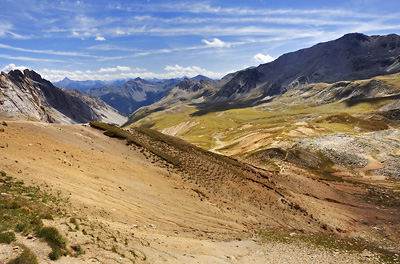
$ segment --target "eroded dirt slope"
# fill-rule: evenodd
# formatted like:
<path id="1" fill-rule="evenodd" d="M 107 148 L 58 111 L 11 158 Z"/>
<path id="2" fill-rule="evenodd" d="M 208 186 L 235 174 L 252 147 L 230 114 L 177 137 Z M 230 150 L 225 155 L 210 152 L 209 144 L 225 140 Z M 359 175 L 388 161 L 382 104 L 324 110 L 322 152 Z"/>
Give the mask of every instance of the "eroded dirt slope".
<path id="1" fill-rule="evenodd" d="M 86 252 L 76 258 L 62 257 L 57 263 L 168 263 L 248 263 L 272 262 L 290 263 L 302 253 L 301 261 L 308 262 L 319 256 L 320 262 L 350 260 L 355 264 L 366 258 L 365 254 L 355 253 L 336 254 L 329 250 L 313 250 L 307 245 L 267 242 L 260 244 L 257 234 L 260 229 L 283 230 L 297 235 L 314 233 L 377 240 L 386 239 L 384 246 L 391 250 L 397 250 L 390 241 L 399 241 L 399 211 L 390 207 L 378 206 L 357 198 L 353 194 L 367 192 L 365 188 L 341 183 L 328 184 L 306 176 L 308 172 L 294 167 L 278 174 L 263 172 L 251 174 L 252 180 L 239 178 L 226 174 L 222 175 L 222 181 L 216 184 L 209 184 L 213 176 L 217 178 L 222 167 L 227 165 L 218 161 L 206 176 L 205 180 L 201 179 L 202 167 L 211 163 L 199 160 L 199 167 L 194 176 L 190 173 L 191 167 L 185 158 L 181 162 L 187 168 L 179 171 L 140 146 L 126 146 L 126 141 L 105 136 L 102 131 L 83 125 L 62 125 L 6 120 L 7 124 L 0 133 L 0 162 L 1 170 L 27 184 L 39 185 L 45 190 L 69 199 L 70 204 L 66 204 L 68 214 L 45 224 L 57 226 L 70 242 L 79 243 Z M 32 247 L 43 263 L 51 263 L 43 247 L 21 236 L 21 241 Z M 79 230 L 71 230 L 72 225 L 68 219 L 72 216 L 78 218 Z M 173 150 L 179 155 L 187 155 L 191 150 L 178 148 Z M 247 174 L 259 169 L 238 166 Z M 203 151 L 189 157 L 194 164 L 198 161 L 194 157 L 203 155 Z M 10 251 L 8 247 L 0 247 L 0 255 Z M 264 187 L 263 182 L 272 188 Z"/>

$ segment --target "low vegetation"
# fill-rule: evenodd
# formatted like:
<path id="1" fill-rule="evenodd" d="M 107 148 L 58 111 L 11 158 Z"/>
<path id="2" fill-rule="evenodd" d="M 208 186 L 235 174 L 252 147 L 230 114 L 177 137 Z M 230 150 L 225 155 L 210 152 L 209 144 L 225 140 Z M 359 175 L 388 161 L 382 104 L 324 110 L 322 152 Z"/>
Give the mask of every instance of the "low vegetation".
<path id="1" fill-rule="evenodd" d="M 15 241 L 16 239 L 15 233 L 13 232 L 3 232 L 1 233 L 0 234 L 0 243 L 10 244 L 11 243 Z"/>
<path id="2" fill-rule="evenodd" d="M 0 220 L 0 239 L 1 243 L 12 243 L 15 239 L 15 231 L 24 235 L 33 234 L 36 236 L 44 239 L 53 250 L 48 257 L 53 260 L 59 259 L 62 255 L 67 255 L 65 240 L 55 227 L 45 227 L 41 219 L 52 219 L 61 212 L 56 212 L 56 207 L 60 205 L 62 201 L 58 198 L 41 190 L 40 187 L 25 186 L 23 182 L 16 180 L 2 171 L 0 173 Z M 31 252 L 24 246 L 24 253 L 11 263 L 35 263 L 24 261 L 27 259 L 34 259 Z"/>
<path id="3" fill-rule="evenodd" d="M 34 254 L 29 248 L 22 244 L 17 244 L 18 247 L 22 248 L 23 252 L 16 258 L 8 262 L 7 264 L 39 264 L 39 263 L 36 256 Z"/>
<path id="4" fill-rule="evenodd" d="M 320 123 L 331 123 L 342 124 L 353 127 L 357 127 L 362 130 L 365 131 L 375 131 L 387 129 L 389 128 L 387 124 L 381 121 L 368 119 L 364 119 L 356 117 L 353 116 L 347 113 L 340 113 L 342 114 L 337 114 L 324 117 L 317 119 L 313 122 Z"/>
<path id="5" fill-rule="evenodd" d="M 61 256 L 66 254 L 66 244 L 65 240 L 55 227 L 43 227 L 39 229 L 38 229 L 36 234 L 38 235 L 36 236 L 43 238 L 48 244 L 51 247 L 52 251 L 49 255 L 50 260 L 56 260 L 60 258 Z"/>

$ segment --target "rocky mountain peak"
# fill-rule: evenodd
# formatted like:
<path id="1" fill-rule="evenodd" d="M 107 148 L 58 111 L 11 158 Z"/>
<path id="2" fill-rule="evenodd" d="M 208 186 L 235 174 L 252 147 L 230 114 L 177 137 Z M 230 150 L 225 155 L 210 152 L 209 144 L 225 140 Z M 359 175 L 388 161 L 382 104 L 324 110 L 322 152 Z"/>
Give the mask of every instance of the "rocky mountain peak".
<path id="1" fill-rule="evenodd" d="M 394 34 L 382 36 L 369 36 L 358 33 L 352 33 L 345 35 L 339 39 L 315 45 L 312 47 L 289 53 L 283 55 L 274 61 L 269 63 L 263 64 L 255 68 L 241 71 L 221 88 L 214 98 L 219 101 L 225 101 L 236 100 L 246 95 L 256 89 L 260 91 L 254 94 L 261 100 L 265 97 L 284 93 L 288 90 L 296 88 L 294 81 L 302 76 L 309 83 L 333 83 L 339 81 L 351 81 L 359 79 L 367 79 L 376 76 L 399 72 L 400 70 L 400 36 Z M 257 98 L 250 98 L 246 97 L 254 102 Z"/>
<path id="2" fill-rule="evenodd" d="M 188 78 L 186 78 L 180 82 L 177 86 L 179 89 L 184 90 L 190 92 L 195 92 L 202 88 L 204 85 L 204 80 L 194 81 Z"/>
<path id="3" fill-rule="evenodd" d="M 41 75 L 32 70 L 26 69 L 25 69 L 23 73 L 24 73 L 24 77 L 25 77 L 38 82 L 49 82 L 46 80 L 42 79 Z"/>
<path id="4" fill-rule="evenodd" d="M 16 69 L 15 70 L 11 70 L 8 74 L 8 77 L 16 80 L 22 80 L 24 77 L 24 75 L 20 70 Z"/>
<path id="5" fill-rule="evenodd" d="M 116 110 L 105 104 L 96 98 L 92 98 L 77 91 L 73 92 L 69 92 L 62 88 L 55 87 L 52 83 L 44 79 L 37 72 L 26 69 L 22 72 L 19 70 L 13 70 L 6 74 L 2 74 L 0 81 L 0 111 L 10 117 L 29 116 L 41 121 L 61 123 L 84 123 L 92 121 L 99 121 L 112 116 L 115 120 L 115 123 L 121 123 L 126 120 Z"/>
<path id="6" fill-rule="evenodd" d="M 352 41 L 363 42 L 370 41 L 370 37 L 361 33 L 348 33 L 350 34 L 346 34 L 342 37 L 337 40 L 341 41 L 339 40 Z"/>

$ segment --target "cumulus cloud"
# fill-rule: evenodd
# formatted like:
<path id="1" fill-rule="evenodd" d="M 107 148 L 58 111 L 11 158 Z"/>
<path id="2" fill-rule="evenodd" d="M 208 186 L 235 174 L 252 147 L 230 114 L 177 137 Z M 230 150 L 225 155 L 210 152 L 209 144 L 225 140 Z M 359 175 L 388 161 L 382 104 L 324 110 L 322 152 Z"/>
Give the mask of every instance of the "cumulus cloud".
<path id="1" fill-rule="evenodd" d="M 209 71 L 196 66 L 191 66 L 185 67 L 178 65 L 169 65 L 164 68 L 165 72 L 160 73 L 156 73 L 140 68 L 132 68 L 124 66 L 120 66 L 107 68 L 101 68 L 98 70 L 83 70 L 69 71 L 45 69 L 37 71 L 42 77 L 53 82 L 63 80 L 66 76 L 70 79 L 79 81 L 90 80 L 102 80 L 107 81 L 112 80 L 133 79 L 139 77 L 145 79 L 167 79 L 187 77 L 193 77 L 199 75 L 203 75 L 215 79 L 221 78 L 227 73 L 221 73 Z"/>
<path id="2" fill-rule="evenodd" d="M 116 66 L 118 67 L 110 68 L 111 67 L 106 68 L 102 68 L 98 71 L 99 73 L 108 72 L 113 72 L 120 71 L 125 72 L 133 70 L 129 67 L 125 66 Z"/>
<path id="3" fill-rule="evenodd" d="M 4 72 L 8 73 L 9 71 L 17 69 L 22 71 L 23 70 L 27 69 L 29 67 L 23 66 L 17 66 L 14 64 L 9 64 L 7 65 L 0 70 L 3 72 Z"/>
<path id="4" fill-rule="evenodd" d="M 98 36 L 94 39 L 97 41 L 105 41 L 106 39 L 104 37 Z"/>
<path id="5" fill-rule="evenodd" d="M 143 68 L 136 67 L 134 70 L 136 72 L 144 72 L 149 71 L 147 69 Z"/>
<path id="6" fill-rule="evenodd" d="M 168 71 L 170 76 L 174 76 L 171 78 L 184 77 L 194 77 L 198 75 L 204 75 L 210 78 L 221 78 L 223 74 L 209 71 L 196 66 L 183 67 L 178 65 L 173 65 L 175 66 L 166 66 L 164 70 Z"/>
<path id="7" fill-rule="evenodd" d="M 264 55 L 264 54 L 259 53 L 254 56 L 254 58 L 255 60 L 261 63 L 266 63 L 271 62 L 275 60 L 276 59 L 267 54 Z"/>
<path id="8" fill-rule="evenodd" d="M 206 39 L 200 40 L 203 42 L 201 43 L 205 43 L 208 47 L 213 47 L 217 48 L 228 47 L 228 49 L 231 45 L 232 44 L 223 41 L 217 38 L 215 38 L 211 41 L 205 40 Z"/>

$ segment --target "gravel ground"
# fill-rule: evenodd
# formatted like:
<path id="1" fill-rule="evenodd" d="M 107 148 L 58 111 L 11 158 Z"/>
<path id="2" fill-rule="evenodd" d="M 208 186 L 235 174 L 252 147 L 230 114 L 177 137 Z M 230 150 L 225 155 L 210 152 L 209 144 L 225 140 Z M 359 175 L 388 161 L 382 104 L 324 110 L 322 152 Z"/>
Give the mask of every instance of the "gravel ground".
<path id="1" fill-rule="evenodd" d="M 336 164 L 350 168 L 362 168 L 368 165 L 369 161 L 366 155 L 375 156 L 378 161 L 382 163 L 385 167 L 381 169 L 374 171 L 377 174 L 388 176 L 395 179 L 400 179 L 400 155 L 398 155 L 400 148 L 400 129 L 392 129 L 388 130 L 366 133 L 359 135 L 350 135 L 339 133 L 334 134 L 317 138 L 308 138 L 302 139 L 294 146 L 297 148 L 301 148 L 313 153 L 319 152 L 323 154 L 325 158 Z"/>

